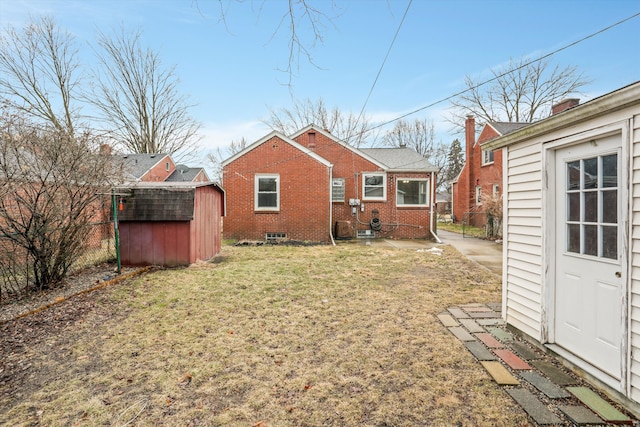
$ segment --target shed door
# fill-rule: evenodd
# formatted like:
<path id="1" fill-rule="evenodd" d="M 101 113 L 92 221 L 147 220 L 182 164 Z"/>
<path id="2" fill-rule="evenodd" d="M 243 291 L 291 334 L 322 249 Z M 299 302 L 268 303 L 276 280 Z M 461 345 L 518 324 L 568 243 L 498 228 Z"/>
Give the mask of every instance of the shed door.
<path id="1" fill-rule="evenodd" d="M 556 267 L 555 300 L 555 340 L 557 344 L 615 379 L 621 379 L 621 346 L 623 342 L 623 284 L 621 230 L 621 206 L 620 175 L 621 139 L 619 135 L 557 150 L 556 155 Z"/>

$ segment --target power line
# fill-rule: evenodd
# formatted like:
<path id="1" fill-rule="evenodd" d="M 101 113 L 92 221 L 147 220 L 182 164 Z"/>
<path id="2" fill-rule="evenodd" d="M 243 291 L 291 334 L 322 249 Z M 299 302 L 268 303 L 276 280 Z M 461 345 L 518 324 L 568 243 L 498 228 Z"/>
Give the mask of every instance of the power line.
<path id="1" fill-rule="evenodd" d="M 367 132 L 387 125 L 424 110 L 444 102 L 448 101 L 465 93 L 476 89 L 484 85 L 499 79 L 511 73 L 547 58 L 607 31 L 630 20 L 640 16 L 640 12 L 623 19 L 600 30 L 590 34 L 582 38 L 541 56 L 535 59 L 529 61 L 517 67 L 504 72 L 474 86 L 470 87 L 424 106 L 382 123 L 374 126 L 366 130 Z"/>
<path id="2" fill-rule="evenodd" d="M 394 36 L 376 76 L 367 96 L 360 112 L 356 120 L 356 125 L 364 113 L 366 106 L 375 87 L 388 58 L 392 48 L 397 38 L 412 3 L 412 0 L 409 0 L 403 16 Z"/>

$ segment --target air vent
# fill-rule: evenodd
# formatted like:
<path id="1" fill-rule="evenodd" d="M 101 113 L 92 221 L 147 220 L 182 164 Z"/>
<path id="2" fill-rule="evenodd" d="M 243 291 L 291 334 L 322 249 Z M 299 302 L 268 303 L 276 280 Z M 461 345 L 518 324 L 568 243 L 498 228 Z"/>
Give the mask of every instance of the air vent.
<path id="1" fill-rule="evenodd" d="M 272 232 L 270 233 L 266 233 L 265 236 L 266 241 L 270 241 L 272 242 L 286 239 L 286 233 L 280 232 Z"/>
<path id="2" fill-rule="evenodd" d="M 373 230 L 368 229 L 366 230 L 357 230 L 357 238 L 375 238 L 375 234 Z"/>

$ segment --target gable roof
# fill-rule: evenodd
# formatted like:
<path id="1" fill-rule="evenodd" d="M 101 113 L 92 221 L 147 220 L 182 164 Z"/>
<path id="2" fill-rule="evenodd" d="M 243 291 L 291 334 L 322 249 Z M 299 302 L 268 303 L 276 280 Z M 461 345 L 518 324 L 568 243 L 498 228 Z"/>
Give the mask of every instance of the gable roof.
<path id="1" fill-rule="evenodd" d="M 266 142 L 272 138 L 277 137 L 321 163 L 328 167 L 334 166 L 328 161 L 309 149 L 303 146 L 292 139 L 277 131 L 273 131 L 242 150 L 220 163 L 223 167 L 229 164 L 249 152 Z"/>
<path id="2" fill-rule="evenodd" d="M 363 148 L 359 150 L 372 158 L 383 164 L 385 169 L 391 172 L 437 172 L 438 168 L 433 165 L 425 158 L 412 149 L 407 147 L 401 148 Z"/>
<path id="3" fill-rule="evenodd" d="M 200 167 L 191 168 L 185 165 L 177 165 L 175 170 L 164 182 L 190 182 L 194 180 L 201 171 L 205 173 L 206 177 L 206 172 L 204 172 L 204 168 Z"/>
<path id="4" fill-rule="evenodd" d="M 114 157 L 122 161 L 125 177 L 136 180 L 141 178 L 151 169 L 170 155 L 163 153 L 151 153 L 149 154 L 134 154 L 116 155 Z"/>
<path id="5" fill-rule="evenodd" d="M 530 125 L 531 123 L 525 122 L 527 123 L 519 122 L 490 122 L 486 123 L 495 129 L 500 135 L 505 135 L 515 131 L 523 127 Z"/>

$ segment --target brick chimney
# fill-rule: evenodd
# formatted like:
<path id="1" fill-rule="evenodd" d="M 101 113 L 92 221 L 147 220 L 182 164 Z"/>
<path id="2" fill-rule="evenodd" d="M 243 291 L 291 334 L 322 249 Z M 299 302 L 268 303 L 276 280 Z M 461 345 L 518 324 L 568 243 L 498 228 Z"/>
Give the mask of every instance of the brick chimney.
<path id="1" fill-rule="evenodd" d="M 472 115 L 467 115 L 465 123 L 465 140 L 466 148 L 465 146 L 466 157 L 466 161 L 471 168 L 473 156 L 473 147 L 475 143 L 475 117 Z"/>
<path id="2" fill-rule="evenodd" d="M 576 106 L 579 105 L 580 100 L 577 98 L 567 98 L 553 105 L 552 108 L 551 114 L 552 116 L 567 110 Z"/>

